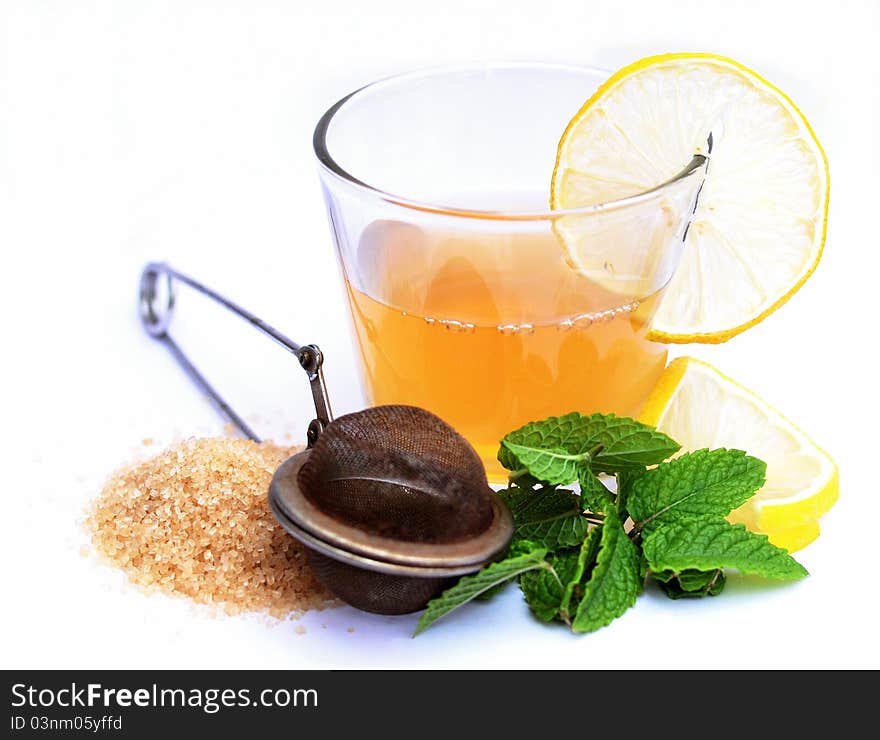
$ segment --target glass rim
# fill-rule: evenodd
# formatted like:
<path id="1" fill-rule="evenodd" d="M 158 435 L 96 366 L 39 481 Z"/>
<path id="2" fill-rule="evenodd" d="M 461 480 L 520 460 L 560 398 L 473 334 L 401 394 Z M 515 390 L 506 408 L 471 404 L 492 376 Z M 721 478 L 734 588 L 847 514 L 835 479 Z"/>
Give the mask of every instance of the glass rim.
<path id="1" fill-rule="evenodd" d="M 364 93 L 393 84 L 409 82 L 428 77 L 473 71 L 526 69 L 533 70 L 550 70 L 599 74 L 607 78 L 612 73 L 601 68 L 559 63 L 501 61 L 475 64 L 433 66 L 387 76 L 362 86 L 342 97 L 326 110 L 317 123 L 313 133 L 313 149 L 320 166 L 325 172 L 350 185 L 392 204 L 418 211 L 454 217 L 490 220 L 517 221 L 539 221 L 555 219 L 564 216 L 586 215 L 639 204 L 649 200 L 691 176 L 703 166 L 706 158 L 695 151 L 693 159 L 669 179 L 653 187 L 632 195 L 575 208 L 531 210 L 469 209 L 412 199 L 371 185 L 350 173 L 338 164 L 329 151 L 326 138 L 334 116 L 352 99 Z"/>

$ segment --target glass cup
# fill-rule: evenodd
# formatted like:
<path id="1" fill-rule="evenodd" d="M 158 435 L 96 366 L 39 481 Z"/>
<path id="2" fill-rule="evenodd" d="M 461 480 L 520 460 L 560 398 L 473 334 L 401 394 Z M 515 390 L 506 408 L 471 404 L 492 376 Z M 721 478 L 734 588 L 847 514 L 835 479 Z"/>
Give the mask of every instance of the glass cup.
<path id="1" fill-rule="evenodd" d="M 332 106 L 320 120 L 313 135 L 321 181 L 350 306 L 368 404 L 410 404 L 433 411 L 464 435 L 479 453 L 493 483 L 506 477 L 496 458 L 500 439 L 526 422 L 573 411 L 635 415 L 666 364 L 666 347 L 646 339 L 649 321 L 677 265 L 704 170 L 692 164 L 655 189 L 618 200 L 565 211 L 550 210 L 549 193 L 558 141 L 568 122 L 607 75 L 602 71 L 558 65 L 501 64 L 422 71 L 382 80 L 355 91 Z"/>

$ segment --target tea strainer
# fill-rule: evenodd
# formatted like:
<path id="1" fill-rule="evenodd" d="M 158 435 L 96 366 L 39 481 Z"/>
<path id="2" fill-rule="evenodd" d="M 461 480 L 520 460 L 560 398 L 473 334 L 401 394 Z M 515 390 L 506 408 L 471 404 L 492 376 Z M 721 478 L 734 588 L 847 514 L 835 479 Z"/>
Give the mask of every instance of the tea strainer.
<path id="1" fill-rule="evenodd" d="M 269 505 L 282 527 L 304 545 L 310 562 L 318 578 L 330 592 L 356 608 L 380 614 L 400 614 L 418 611 L 453 582 L 456 577 L 477 571 L 503 554 L 513 534 L 512 515 L 498 495 L 489 487 L 481 461 L 469 443 L 444 421 L 424 409 L 399 405 L 374 407 L 332 419 L 322 370 L 323 356 L 317 345 L 300 346 L 246 310 L 193 279 L 162 263 L 146 264 L 140 278 L 140 317 L 145 330 L 165 344 L 197 385 L 244 435 L 256 441 L 260 440 L 192 364 L 168 332 L 175 303 L 175 282 L 186 284 L 240 316 L 296 356 L 309 377 L 316 413 L 307 430 L 307 448 L 279 465 L 269 489 Z"/>

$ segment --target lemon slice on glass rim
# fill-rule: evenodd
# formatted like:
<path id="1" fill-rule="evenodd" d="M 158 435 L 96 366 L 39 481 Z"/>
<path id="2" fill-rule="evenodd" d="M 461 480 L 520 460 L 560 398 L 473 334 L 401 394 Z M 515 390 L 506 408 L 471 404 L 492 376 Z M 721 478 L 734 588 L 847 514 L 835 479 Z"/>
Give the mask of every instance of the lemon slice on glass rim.
<path id="1" fill-rule="evenodd" d="M 818 265 L 825 239 L 829 188 L 828 161 L 808 122 L 786 95 L 743 65 L 721 56 L 698 53 L 655 55 L 629 65 L 611 76 L 573 117 L 560 140 L 551 186 L 551 208 L 570 209 L 629 196 L 652 188 L 667 180 L 713 137 L 711 161 L 681 259 L 651 323 L 649 339 L 666 342 L 722 342 L 759 322 L 791 298 Z M 570 263 L 590 276 L 579 256 L 592 235 L 558 230 Z"/>
<path id="2" fill-rule="evenodd" d="M 729 515 L 729 521 L 745 524 L 750 530 L 768 535 L 773 543 L 790 551 L 800 549 L 819 535 L 819 518 L 828 511 L 838 498 L 839 488 L 838 470 L 832 459 L 796 426 L 754 394 L 708 364 L 690 357 L 681 357 L 669 363 L 638 418 L 670 436 L 682 445 L 682 452 L 723 447 L 743 450 L 767 462 L 766 483 L 752 498 Z"/>

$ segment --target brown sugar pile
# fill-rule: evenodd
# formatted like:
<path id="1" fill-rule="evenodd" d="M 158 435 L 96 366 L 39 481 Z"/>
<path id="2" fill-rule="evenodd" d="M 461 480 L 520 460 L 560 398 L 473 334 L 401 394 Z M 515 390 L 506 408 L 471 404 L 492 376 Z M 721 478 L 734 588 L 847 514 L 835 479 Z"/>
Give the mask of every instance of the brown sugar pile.
<path id="1" fill-rule="evenodd" d="M 132 581 L 142 587 L 188 597 L 200 603 L 221 605 L 229 614 L 250 611 L 265 612 L 278 618 L 331 605 L 331 596 L 321 587 L 307 564 L 302 546 L 278 525 L 268 506 L 267 493 L 273 472 L 295 449 L 238 439 L 191 438 L 143 462 L 117 472 L 104 488 L 87 519 L 94 546 L 110 563 L 124 570 Z"/>

